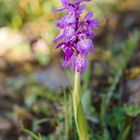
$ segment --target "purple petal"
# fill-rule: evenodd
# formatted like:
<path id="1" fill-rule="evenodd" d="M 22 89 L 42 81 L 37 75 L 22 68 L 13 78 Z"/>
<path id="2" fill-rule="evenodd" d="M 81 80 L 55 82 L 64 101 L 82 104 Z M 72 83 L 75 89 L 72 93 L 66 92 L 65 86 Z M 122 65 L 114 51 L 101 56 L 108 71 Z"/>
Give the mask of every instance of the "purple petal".
<path id="1" fill-rule="evenodd" d="M 92 16 L 93 18 L 93 13 L 92 12 L 88 12 L 85 16 L 85 21 L 87 21 L 91 20 Z"/>
<path id="2" fill-rule="evenodd" d="M 73 54 L 73 50 L 71 48 L 67 48 L 65 51 L 64 56 L 64 61 L 69 61 L 71 57 Z"/>
<path id="3" fill-rule="evenodd" d="M 65 33 L 65 30 L 64 29 L 62 30 L 61 31 L 54 41 L 55 44 L 58 40 L 60 40 L 64 37 Z"/>
<path id="4" fill-rule="evenodd" d="M 99 21 L 95 19 L 93 21 L 92 19 L 89 23 L 89 26 L 87 27 L 93 28 L 97 28 L 99 23 Z"/>
<path id="5" fill-rule="evenodd" d="M 80 14 L 81 14 L 84 9 L 85 9 L 86 5 L 82 5 L 78 8 L 77 13 Z"/>
<path id="6" fill-rule="evenodd" d="M 75 23 L 76 22 L 75 13 L 73 12 L 69 12 L 65 17 L 61 18 L 61 22 L 64 24 Z"/>
<path id="7" fill-rule="evenodd" d="M 56 27 L 62 29 L 64 28 L 64 24 L 60 23 L 58 23 L 57 22 Z"/>
<path id="8" fill-rule="evenodd" d="M 76 58 L 76 69 L 78 72 L 82 72 L 87 69 L 88 65 L 88 59 L 84 57 L 83 57 L 80 55 L 79 54 Z"/>
<path id="9" fill-rule="evenodd" d="M 61 0 L 61 4 L 62 3 L 65 8 L 70 2 L 69 0 L 68 0 Z"/>
<path id="10" fill-rule="evenodd" d="M 85 40 L 87 39 L 85 39 L 80 41 L 77 43 L 77 49 L 81 55 L 87 55 L 93 48 L 93 44 L 91 40 L 89 39 Z"/>
<path id="11" fill-rule="evenodd" d="M 92 32 L 87 32 L 87 36 L 89 36 L 89 38 L 95 38 L 96 36 L 96 34 Z"/>
<path id="12" fill-rule="evenodd" d="M 66 36 L 65 41 L 69 41 L 72 36 L 74 36 L 75 31 L 73 27 L 70 26 L 69 28 L 69 26 L 65 28 L 65 38 Z"/>
<path id="13" fill-rule="evenodd" d="M 69 64 L 72 69 L 73 67 L 73 70 L 76 66 L 76 57 L 78 57 L 74 54 L 71 58 L 70 60 L 70 64 Z"/>
<path id="14" fill-rule="evenodd" d="M 62 47 L 63 48 L 66 44 L 65 42 L 63 42 L 57 45 L 56 48 L 59 48 Z M 63 47 L 62 46 L 63 46 Z"/>
<path id="15" fill-rule="evenodd" d="M 60 8 L 52 10 L 52 12 L 60 12 L 66 9 L 63 7 L 61 8 Z"/>

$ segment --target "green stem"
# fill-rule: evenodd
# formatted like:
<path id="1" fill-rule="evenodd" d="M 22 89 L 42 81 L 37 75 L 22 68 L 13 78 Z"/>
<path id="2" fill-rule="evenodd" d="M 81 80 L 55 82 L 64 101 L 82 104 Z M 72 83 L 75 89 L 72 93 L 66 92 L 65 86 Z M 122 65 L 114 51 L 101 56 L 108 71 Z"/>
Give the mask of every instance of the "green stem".
<path id="1" fill-rule="evenodd" d="M 68 109 L 67 98 L 66 91 L 64 91 L 64 97 L 65 109 L 65 124 L 64 122 L 65 126 L 65 130 L 63 131 L 65 131 L 64 136 L 64 140 L 68 140 L 69 131 L 68 118 L 69 120 L 68 115 L 68 113 L 66 111 Z"/>
<path id="2" fill-rule="evenodd" d="M 86 119 L 84 113 L 80 98 L 80 76 L 81 78 L 79 71 L 78 73 L 75 69 L 75 74 L 74 85 L 73 98 L 73 102 L 74 116 L 77 129 L 77 130 L 80 140 L 89 140 L 88 131 L 88 127 Z"/>

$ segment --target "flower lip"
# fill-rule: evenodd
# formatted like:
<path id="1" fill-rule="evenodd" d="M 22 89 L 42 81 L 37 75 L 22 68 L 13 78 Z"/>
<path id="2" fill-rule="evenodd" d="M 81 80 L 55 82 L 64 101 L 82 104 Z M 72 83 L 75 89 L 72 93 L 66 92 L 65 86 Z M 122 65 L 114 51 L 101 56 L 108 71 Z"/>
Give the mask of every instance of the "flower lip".
<path id="1" fill-rule="evenodd" d="M 90 51 L 91 53 L 91 51 L 93 48 L 93 44 L 91 40 L 89 39 L 85 39 L 80 41 L 77 43 L 77 49 L 81 55 L 87 55 Z"/>
<path id="2" fill-rule="evenodd" d="M 76 69 L 78 72 L 82 72 L 86 69 L 88 65 L 88 61 L 87 58 L 83 57 L 82 57 L 79 55 L 77 56 L 75 62 L 76 60 L 75 65 L 76 65 Z"/>

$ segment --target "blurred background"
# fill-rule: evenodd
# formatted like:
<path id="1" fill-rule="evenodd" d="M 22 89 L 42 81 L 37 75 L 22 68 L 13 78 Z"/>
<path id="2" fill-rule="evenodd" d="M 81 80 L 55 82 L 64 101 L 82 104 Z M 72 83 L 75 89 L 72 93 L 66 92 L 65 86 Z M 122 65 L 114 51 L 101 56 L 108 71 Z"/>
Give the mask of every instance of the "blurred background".
<path id="1" fill-rule="evenodd" d="M 56 44 L 52 43 L 59 31 L 55 28 L 56 19 L 65 13 L 52 13 L 51 10 L 61 7 L 60 0 L 0 0 L 0 140 L 69 140 L 67 139 L 78 140 L 76 133 L 75 126 L 71 112 L 71 95 L 73 71 L 68 69 L 62 69 L 62 53 L 58 50 L 55 49 Z M 122 129 L 121 125 L 124 121 L 126 116 L 133 118 L 132 126 L 129 135 L 131 136 L 125 140 L 140 140 L 140 119 L 139 115 L 140 93 L 140 0 L 94 0 L 88 4 L 85 12 L 90 11 L 94 12 L 94 17 L 100 20 L 99 28 L 95 31 L 97 36 L 94 42 L 96 49 L 95 53 L 89 56 L 90 62 L 89 69 L 83 74 L 81 84 L 82 101 L 88 121 L 90 125 L 90 134 L 91 140 L 116 140 L 116 137 Z"/>

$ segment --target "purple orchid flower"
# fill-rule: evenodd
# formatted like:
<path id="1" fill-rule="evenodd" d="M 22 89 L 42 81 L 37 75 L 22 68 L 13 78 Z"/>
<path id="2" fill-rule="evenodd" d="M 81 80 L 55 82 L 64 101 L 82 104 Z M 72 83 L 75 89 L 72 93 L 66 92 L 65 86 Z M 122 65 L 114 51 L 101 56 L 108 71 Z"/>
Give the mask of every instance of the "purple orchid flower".
<path id="1" fill-rule="evenodd" d="M 83 2 L 88 2 L 92 0 L 76 0 L 72 2 L 69 0 L 61 0 L 63 7 L 53 11 L 55 12 L 59 12 L 65 10 L 67 11 L 66 15 L 62 18 L 59 18 L 58 21 L 59 21 L 56 25 L 56 26 L 60 31 L 59 35 L 58 35 L 54 41 L 55 42 L 59 42 L 59 43 L 56 48 L 60 48 L 63 51 L 64 55 L 64 61 L 63 66 L 70 66 L 70 67 L 75 69 L 79 72 L 82 72 L 87 69 L 88 65 L 88 61 L 87 56 L 89 53 L 94 51 L 94 46 L 92 40 L 95 36 L 94 32 L 93 34 L 93 29 L 97 28 L 98 24 L 98 20 L 94 19 L 93 18 L 93 14 L 92 12 L 88 12 L 85 16 L 83 22 L 80 17 L 82 13 L 86 6 L 85 4 L 80 4 Z"/>

